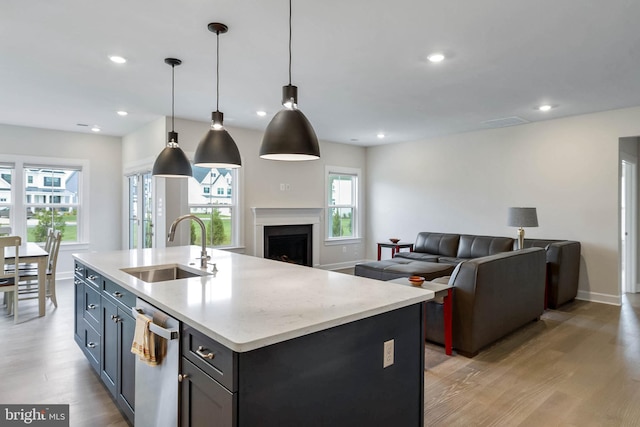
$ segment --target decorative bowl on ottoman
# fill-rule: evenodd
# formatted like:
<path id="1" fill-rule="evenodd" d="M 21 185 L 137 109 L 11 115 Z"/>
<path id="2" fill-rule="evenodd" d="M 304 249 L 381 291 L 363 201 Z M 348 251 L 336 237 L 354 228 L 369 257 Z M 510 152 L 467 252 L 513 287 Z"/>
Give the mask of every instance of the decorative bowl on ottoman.
<path id="1" fill-rule="evenodd" d="M 421 286 L 425 280 L 424 277 L 418 276 L 410 276 L 408 279 L 412 286 Z"/>
<path id="2" fill-rule="evenodd" d="M 389 239 L 393 244 L 397 244 L 400 240 L 401 239 L 395 238 L 391 238 Z"/>

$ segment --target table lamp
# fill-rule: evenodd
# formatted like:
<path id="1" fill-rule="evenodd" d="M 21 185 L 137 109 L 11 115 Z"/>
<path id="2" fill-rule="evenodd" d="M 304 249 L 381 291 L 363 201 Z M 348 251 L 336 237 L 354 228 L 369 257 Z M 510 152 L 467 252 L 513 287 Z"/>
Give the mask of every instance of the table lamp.
<path id="1" fill-rule="evenodd" d="M 536 208 L 530 207 L 510 207 L 508 213 L 508 226 L 519 227 L 517 234 L 518 236 L 519 249 L 523 249 L 525 233 L 523 227 L 538 227 L 538 222 Z"/>

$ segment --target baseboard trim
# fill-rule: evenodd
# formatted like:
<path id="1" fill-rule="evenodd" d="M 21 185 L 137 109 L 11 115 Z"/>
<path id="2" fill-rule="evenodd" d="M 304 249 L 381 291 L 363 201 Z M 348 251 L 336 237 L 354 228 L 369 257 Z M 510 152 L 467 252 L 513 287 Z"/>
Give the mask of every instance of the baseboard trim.
<path id="1" fill-rule="evenodd" d="M 575 299 L 606 304 L 618 306 L 622 306 L 621 297 L 615 295 L 584 291 L 579 290 Z"/>
<path id="2" fill-rule="evenodd" d="M 350 261 L 338 263 L 326 264 L 315 267 L 317 268 L 330 271 L 351 268 L 355 267 L 355 265 L 359 263 L 366 262 L 365 260 L 356 260 L 354 261 Z"/>

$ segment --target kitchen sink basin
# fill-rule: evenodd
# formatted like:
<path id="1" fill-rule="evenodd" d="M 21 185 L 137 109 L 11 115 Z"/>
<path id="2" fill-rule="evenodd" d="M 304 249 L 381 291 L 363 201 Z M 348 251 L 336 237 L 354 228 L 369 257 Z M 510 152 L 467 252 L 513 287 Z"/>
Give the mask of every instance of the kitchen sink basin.
<path id="1" fill-rule="evenodd" d="M 175 264 L 170 265 L 163 265 L 128 268 L 122 269 L 120 270 L 131 275 L 147 283 L 151 283 L 174 280 L 202 276 L 206 276 L 212 274 L 209 272 L 198 270 Z"/>

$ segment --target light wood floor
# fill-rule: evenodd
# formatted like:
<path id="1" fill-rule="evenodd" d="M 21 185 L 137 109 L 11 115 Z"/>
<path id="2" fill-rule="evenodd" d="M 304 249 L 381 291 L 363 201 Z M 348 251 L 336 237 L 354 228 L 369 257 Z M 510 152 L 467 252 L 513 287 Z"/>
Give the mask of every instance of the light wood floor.
<path id="1" fill-rule="evenodd" d="M 540 320 L 518 331 L 471 359 L 456 355 L 445 357 L 441 347 L 427 344 L 427 369 L 425 373 L 425 426 L 640 426 L 640 296 L 633 295 L 620 307 L 577 301 L 561 309 L 546 312 Z M 59 309 L 47 301 L 47 317 L 37 318 L 37 301 L 27 301 L 20 305 L 22 321 L 17 325 L 0 310 L 0 403 L 34 404 L 39 403 L 70 403 L 71 426 L 111 426 L 124 427 L 128 425 L 73 339 L 73 285 L 69 279 L 57 283 Z"/>
<path id="2" fill-rule="evenodd" d="M 57 310 L 48 299 L 45 317 L 38 317 L 37 300 L 22 301 L 19 305 L 19 324 L 14 325 L 12 317 L 6 316 L 4 309 L 0 309 L 0 404 L 70 404 L 70 425 L 80 427 L 127 427 L 127 423 L 113 402 L 109 394 L 73 339 L 73 284 L 71 280 L 58 280 L 56 285 L 58 305 Z"/>
<path id="3" fill-rule="evenodd" d="M 578 301 L 566 305 L 559 310 L 548 310 L 540 320 L 509 336 L 472 359 L 456 356 L 442 361 L 425 372 L 425 426 L 640 426 L 640 294 L 626 296 L 622 307 Z M 439 347 L 428 345 L 428 353 Z"/>

